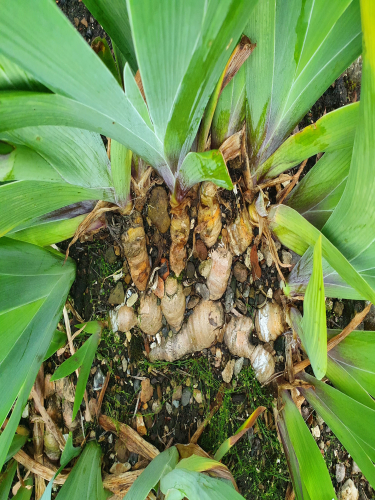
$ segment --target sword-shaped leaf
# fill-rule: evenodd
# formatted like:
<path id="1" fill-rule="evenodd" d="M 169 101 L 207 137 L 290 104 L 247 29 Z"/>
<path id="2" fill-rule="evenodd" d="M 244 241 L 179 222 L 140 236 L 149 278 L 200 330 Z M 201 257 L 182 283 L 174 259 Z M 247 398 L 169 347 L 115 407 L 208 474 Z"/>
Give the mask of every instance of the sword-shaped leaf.
<path id="1" fill-rule="evenodd" d="M 365 0 L 361 2 L 363 33 L 363 62 L 361 96 L 358 125 L 354 143 L 349 173 L 344 192 L 337 206 L 321 231 L 345 257 L 371 288 L 375 291 L 375 202 L 373 194 L 375 187 L 375 178 L 374 173 L 375 161 L 375 36 L 371 25 L 375 20 L 375 7 L 372 1 Z M 355 286 L 354 282 L 345 278 L 330 260 L 324 256 L 331 267 L 325 270 L 325 284 L 327 293 L 331 296 L 350 298 L 358 298 L 369 297 L 364 292 Z M 309 267 L 310 253 L 307 253 L 292 274 L 291 278 L 294 288 L 304 289 L 306 272 Z M 354 288 L 357 293 L 353 293 L 350 287 Z"/>
<path id="2" fill-rule="evenodd" d="M 129 200 L 130 188 L 131 172 L 132 152 L 124 146 L 113 139 L 111 142 L 111 170 L 112 180 L 116 195 L 116 201 L 119 206 L 125 207 Z"/>
<path id="3" fill-rule="evenodd" d="M 116 45 L 134 72 L 137 72 L 137 65 L 128 14 L 125 0 L 112 0 L 109 8 L 106 0 L 84 0 L 84 2 L 87 7 Z"/>
<path id="4" fill-rule="evenodd" d="M 28 437 L 27 436 L 15 434 L 13 438 L 12 442 L 5 459 L 5 462 L 9 461 L 24 445 L 27 441 Z"/>
<path id="5" fill-rule="evenodd" d="M 147 102 L 156 134 L 163 144 L 166 158 L 171 169 L 175 172 L 189 151 L 196 134 L 207 103 L 250 16 L 256 1 L 246 2 L 242 0 L 211 1 L 207 3 L 196 0 L 185 2 L 166 1 L 161 4 L 149 0 L 141 2 L 133 0 L 127 2 L 135 49 Z"/>
<path id="6" fill-rule="evenodd" d="M 126 500 L 145 500 L 150 492 L 159 482 L 162 478 L 176 467 L 179 459 L 179 455 L 176 447 L 172 445 L 172 447 L 157 455 L 150 463 L 139 477 L 138 477 L 129 490 L 126 495 Z"/>
<path id="7" fill-rule="evenodd" d="M 26 243 L 6 238 L 0 238 L 0 341 L 2 346 L 0 356 L 0 390 L 2 397 L 2 404 L 0 408 L 0 422 L 3 423 L 15 402 L 12 414 L 8 423 L 0 438 L 0 465 L 3 464 L 20 418 L 41 364 L 47 352 L 60 317 L 65 300 L 75 275 L 75 265 L 69 258 L 63 267 L 63 257 L 55 251 L 45 249 Z"/>
<path id="8" fill-rule="evenodd" d="M 279 147 L 310 108 L 336 78 L 361 54 L 361 28 L 359 2 L 355 0 L 334 0 L 328 3 L 324 0 L 292 0 L 286 4 L 283 0 L 265 0 L 258 3 L 244 32 L 257 47 L 246 63 L 247 71 L 246 82 L 248 143 L 251 155 L 252 174 L 256 173 L 258 165 L 261 172 L 262 165 Z"/>
<path id="9" fill-rule="evenodd" d="M 336 497 L 325 462 L 315 441 L 305 423 L 300 413 L 294 403 L 288 391 L 282 390 L 282 399 L 283 407 L 279 414 L 279 418 L 277 422 L 292 479 L 294 490 L 296 494 L 297 500 L 330 500 L 336 499 Z"/>
<path id="10" fill-rule="evenodd" d="M 320 380 L 324 377 L 327 367 L 327 337 L 326 316 L 325 299 L 322 266 L 322 244 L 320 236 L 314 246 L 313 259 L 313 270 L 306 290 L 303 311 L 304 311 L 301 332 L 302 336 L 301 339 L 306 350 L 316 377 Z"/>
<path id="11" fill-rule="evenodd" d="M 19 489 L 16 494 L 13 498 L 15 500 L 30 500 L 31 496 L 33 492 L 33 479 L 29 477 Z"/>
<path id="12" fill-rule="evenodd" d="M 290 195 L 284 203 L 296 210 L 302 215 L 319 230 L 323 227 L 337 205 L 341 197 L 345 187 L 350 165 L 352 152 L 352 148 L 347 148 L 325 154 L 307 174 L 303 178 L 292 191 Z"/>
<path id="13" fill-rule="evenodd" d="M 214 456 L 215 460 L 220 461 L 223 457 L 238 440 L 254 425 L 257 419 L 267 408 L 261 406 L 257 408 L 243 424 L 239 428 L 234 435 L 229 438 L 222 443 L 219 448 L 216 452 Z"/>
<path id="14" fill-rule="evenodd" d="M 80 407 L 84 394 L 95 354 L 100 341 L 100 333 L 96 333 L 91 335 L 89 339 L 83 344 L 77 352 L 65 361 L 59 367 L 54 373 L 51 378 L 51 382 L 68 376 L 76 370 L 80 368 L 76 389 L 73 410 L 73 414 L 72 418 L 74 419 Z"/>
<path id="15" fill-rule="evenodd" d="M 88 108 L 88 113 L 95 117 L 98 125 L 107 136 L 117 139 L 127 147 L 141 156 L 147 155 L 153 166 L 158 166 L 162 150 L 160 143 L 128 99 L 112 73 L 83 39 L 56 5 L 48 0 L 38 0 L 32 4 L 24 0 L 15 3 L 8 0 L 0 0 L 1 11 L 0 28 L 4 39 L 0 51 L 55 93 L 74 101 L 69 105 L 75 107 L 81 104 Z M 80 117 L 75 109 L 70 125 L 92 129 L 93 125 L 86 127 L 80 126 L 86 115 L 81 108 Z M 49 123 L 54 125 L 61 124 L 60 109 L 54 109 L 53 113 L 49 113 Z M 105 131 L 105 123 L 113 125 L 112 129 L 122 128 L 121 139 Z M 150 156 L 146 151 L 151 147 L 159 152 Z M 49 124 L 41 119 L 31 124 Z M 47 109 L 36 111 L 45 117 Z M 24 109 L 21 114 L 24 118 L 28 110 Z M 45 93 L 38 97 L 47 97 Z M 25 25 L 24 19 L 29 20 Z M 7 123 L 7 130 L 11 129 Z"/>
<path id="16" fill-rule="evenodd" d="M 374 359 L 375 355 L 375 332 L 367 331 L 353 331 L 351 334 L 333 348 L 328 354 L 328 358 L 327 375 L 335 387 L 345 394 L 365 405 L 375 410 L 375 371 Z M 341 332 L 338 330 L 332 330 L 328 332 L 330 337 Z"/>
<path id="17" fill-rule="evenodd" d="M 354 146 L 353 145 L 359 113 L 359 103 L 354 103 L 333 111 L 325 115 L 316 122 L 290 137 L 278 148 L 276 152 L 263 163 L 257 172 L 258 179 L 263 178 L 273 178 L 287 170 L 297 165 L 304 160 L 320 152 L 330 152 Z"/>
<path id="18" fill-rule="evenodd" d="M 66 481 L 63 485 L 56 498 L 58 500 L 80 500 L 85 499 L 106 500 L 110 494 L 104 490 L 101 475 L 101 458 L 102 452 L 99 444 L 94 441 L 90 441 L 85 447 L 79 458 L 77 463 L 73 468 Z"/>
<path id="19" fill-rule="evenodd" d="M 245 118 L 245 68 L 243 65 L 234 77 L 223 90 L 218 100 L 212 122 L 211 143 L 213 148 L 219 148 L 226 139 L 240 130 Z"/>
<path id="20" fill-rule="evenodd" d="M 310 246 L 314 246 L 321 233 L 297 212 L 291 208 L 284 205 L 280 205 L 271 209 L 270 214 L 270 227 L 283 244 L 301 256 L 308 250 Z M 342 278 L 363 297 L 372 302 L 375 302 L 375 288 L 366 280 L 363 277 L 334 245 L 322 234 L 322 256 Z M 291 289 L 288 281 L 286 289 L 286 293 L 290 293 Z M 311 274 L 312 267 L 310 265 L 308 269 L 309 272 L 308 279 Z M 327 288 L 325 283 L 326 293 L 328 293 Z M 323 264 L 323 274 L 325 270 Z"/>
<path id="21" fill-rule="evenodd" d="M 3 474 L 0 474 L 0 500 L 8 500 L 9 498 L 10 491 L 13 483 L 13 479 L 15 475 L 17 468 L 17 463 L 14 459 L 9 465 L 6 470 Z"/>
<path id="22" fill-rule="evenodd" d="M 304 388 L 303 386 L 299 388 L 302 394 L 324 420 L 351 455 L 373 488 L 375 485 L 375 467 L 373 462 L 375 461 L 375 428 L 373 424 L 375 420 L 375 411 L 367 406 L 362 404 L 336 389 L 325 384 L 306 374 L 300 376 L 314 388 Z"/>
<path id="23" fill-rule="evenodd" d="M 181 500 L 185 497 L 190 499 L 211 500 L 215 497 L 215 500 L 242 500 L 245 498 L 237 492 L 231 483 L 205 475 L 201 473 L 185 469 L 175 469 L 161 479 L 160 485 L 161 491 L 165 494 L 167 499 L 177 499 Z"/>

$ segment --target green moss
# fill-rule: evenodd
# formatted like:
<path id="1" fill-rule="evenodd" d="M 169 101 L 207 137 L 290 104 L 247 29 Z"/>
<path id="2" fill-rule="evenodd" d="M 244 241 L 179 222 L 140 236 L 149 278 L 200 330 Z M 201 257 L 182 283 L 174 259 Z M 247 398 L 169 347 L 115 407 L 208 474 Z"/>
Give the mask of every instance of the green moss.
<path id="1" fill-rule="evenodd" d="M 241 493 L 246 499 L 257 500 L 266 499 L 281 500 L 285 498 L 285 490 L 290 479 L 285 458 L 278 440 L 276 430 L 267 427 L 263 418 L 259 418 L 254 432 L 246 435 L 234 446 L 230 450 L 222 460 L 230 469 L 238 483 Z M 199 441 L 199 445 L 208 452 L 214 454 L 222 442 L 235 433 L 245 419 L 259 406 L 265 406 L 268 411 L 268 420 L 273 428 L 272 407 L 273 397 L 266 389 L 261 387 L 255 378 L 251 367 L 244 367 L 237 380 L 232 382 L 232 386 L 223 390 L 223 400 L 220 407 L 203 433 Z M 147 371 L 150 365 L 160 371 L 168 370 L 173 376 L 176 385 L 183 384 L 190 378 L 198 382 L 198 387 L 203 391 L 205 398 L 204 417 L 208 417 L 216 395 L 223 384 L 222 380 L 216 374 L 208 359 L 202 356 L 172 363 L 158 362 L 151 365 L 147 360 L 143 361 L 143 369 Z M 246 401 L 241 404 L 236 403 L 234 397 L 241 394 L 246 396 Z"/>

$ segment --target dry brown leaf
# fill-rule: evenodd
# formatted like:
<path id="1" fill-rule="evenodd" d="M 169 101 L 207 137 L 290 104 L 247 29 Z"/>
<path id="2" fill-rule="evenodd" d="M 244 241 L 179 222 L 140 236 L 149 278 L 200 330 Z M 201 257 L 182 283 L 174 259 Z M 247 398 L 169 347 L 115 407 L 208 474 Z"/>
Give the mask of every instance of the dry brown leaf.
<path id="1" fill-rule="evenodd" d="M 258 253 L 256 245 L 253 245 L 250 254 L 251 268 L 253 279 L 254 281 L 261 278 L 261 270 L 258 259 Z"/>

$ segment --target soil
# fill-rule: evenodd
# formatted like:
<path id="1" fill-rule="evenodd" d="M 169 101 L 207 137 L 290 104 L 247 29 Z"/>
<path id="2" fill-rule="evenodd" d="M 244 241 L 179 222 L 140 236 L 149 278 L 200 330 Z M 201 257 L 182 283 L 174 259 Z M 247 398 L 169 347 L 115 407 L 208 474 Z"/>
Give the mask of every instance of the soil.
<path id="1" fill-rule="evenodd" d="M 243 496 L 247 499 L 284 499 L 290 479 L 285 458 L 277 436 L 272 409 L 274 397 L 272 386 L 262 387 L 255 378 L 249 362 L 245 358 L 243 369 L 228 383 L 223 383 L 221 372 L 231 357 L 225 345 L 219 345 L 173 363 L 149 363 L 145 355 L 149 348 L 149 341 L 136 326 L 129 335 L 104 329 L 87 387 L 89 401 L 98 396 L 94 383 L 101 371 L 104 376 L 110 372 L 109 384 L 102 405 L 102 413 L 134 426 L 134 413 L 142 414 L 147 430 L 146 438 L 161 451 L 172 444 L 187 442 L 220 399 L 221 404 L 202 434 L 198 444 L 208 452 L 213 454 L 225 439 L 232 435 L 258 406 L 263 405 L 268 409 L 253 428 L 233 447 L 223 460 L 232 472 Z M 84 322 L 108 319 L 108 311 L 115 306 L 107 301 L 117 283 L 122 283 L 125 295 L 136 291 L 127 278 L 128 273 L 116 241 L 109 230 L 102 230 L 89 241 L 77 243 L 70 248 L 70 256 L 77 262 L 77 274 L 69 295 L 70 302 Z M 360 499 L 374 498 L 374 492 L 360 473 L 352 473 L 353 460 L 321 419 L 305 402 L 301 412 L 311 428 L 319 427 L 320 437 L 316 439 L 328 466 L 335 487 L 339 485 L 336 480 L 336 464 L 345 464 L 345 478 L 351 477 L 360 491 Z M 263 258 L 260 262 L 262 273 L 261 279 L 251 282 L 250 275 L 245 283 L 238 283 L 233 275 L 229 283 L 235 295 L 243 301 L 248 315 L 254 318 L 257 307 L 263 303 L 269 289 L 276 300 L 280 300 L 280 279 L 274 264 L 269 267 Z M 346 71 L 324 94 L 299 124 L 300 129 L 318 119 L 325 113 L 358 99 L 360 90 L 358 83 L 351 81 Z M 106 37 L 105 32 L 90 14 L 84 4 L 77 0 L 59 0 L 57 4 L 89 44 L 97 36 Z M 103 430 L 94 419 L 85 425 L 85 436 L 98 438 L 104 452 L 103 469 L 107 473 L 116 461 L 128 461 L 134 466 L 138 460 L 137 456 L 119 457 L 117 436 Z M 327 300 L 328 328 L 343 328 L 363 306 L 363 302 Z M 163 236 L 162 253 L 155 241 L 155 228 L 147 224 L 147 202 L 142 213 L 153 267 L 163 257 L 168 258 L 169 236 Z M 276 371 L 284 370 L 284 337 L 280 338 L 269 347 L 277 360 Z M 223 226 L 233 217 L 232 208 L 236 203 L 235 194 L 227 192 L 221 194 L 226 204 L 223 208 Z M 140 380 L 148 377 L 154 390 L 151 400 L 144 404 L 139 402 Z M 65 357 L 56 355 L 45 364 L 45 370 L 52 373 Z M 198 267 L 200 262 L 192 256 L 189 260 L 194 275 L 199 280 Z M 172 395 L 181 385 L 184 401 L 173 399 Z M 188 288 L 189 279 L 186 268 L 180 281 Z M 76 350 L 87 337 L 82 333 L 75 341 Z M 70 322 L 74 333 L 78 319 L 70 313 Z M 115 282 L 114 273 L 124 270 L 121 280 Z M 81 428 L 75 431 L 75 438 L 82 440 Z M 234 259 L 233 264 L 245 261 L 242 255 Z M 66 251 L 68 242 L 62 242 L 57 246 Z M 191 217 L 196 217 L 196 207 L 192 204 Z M 192 230 L 188 244 L 188 254 L 192 246 Z M 248 297 L 244 297 L 245 287 L 251 288 Z M 161 333 L 169 335 L 166 323 Z M 254 333 L 252 340 L 255 345 L 259 340 Z M 282 251 L 288 249 L 280 248 L 278 257 L 283 258 Z M 234 179 L 239 171 L 231 170 Z M 309 166 L 313 165 L 316 160 L 310 159 Z M 195 397 L 198 390 L 202 398 Z M 301 310 L 303 303 L 296 303 Z M 84 401 L 81 407 L 83 413 L 85 406 Z M 76 382 L 75 375 L 70 378 Z"/>

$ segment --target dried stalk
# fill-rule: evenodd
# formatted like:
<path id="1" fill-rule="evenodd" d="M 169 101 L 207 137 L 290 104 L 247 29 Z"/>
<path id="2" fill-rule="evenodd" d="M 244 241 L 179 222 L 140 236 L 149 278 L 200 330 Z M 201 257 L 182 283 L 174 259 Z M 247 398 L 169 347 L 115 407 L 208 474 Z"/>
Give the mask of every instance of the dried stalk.
<path id="1" fill-rule="evenodd" d="M 64 320 L 65 324 L 69 347 L 71 355 L 72 357 L 75 353 L 75 348 L 74 348 L 69 319 L 67 310 L 66 306 L 64 306 L 63 311 Z M 85 389 L 84 395 L 84 399 L 86 408 L 85 409 L 85 419 L 88 423 L 92 420 L 91 415 L 89 408 L 89 404 L 88 399 L 87 392 Z M 75 372 L 78 379 L 79 373 L 78 368 Z"/>
<path id="2" fill-rule="evenodd" d="M 215 413 L 216 413 L 222 404 L 224 392 L 225 388 L 223 383 L 220 387 L 216 397 L 217 402 L 211 410 L 209 416 L 202 422 L 193 435 L 190 439 L 190 444 L 197 444 L 198 441 L 205 428 L 210 422 Z"/>
<path id="3" fill-rule="evenodd" d="M 121 495 L 125 495 L 128 490 L 136 479 L 145 469 L 140 469 L 135 471 L 131 471 L 117 475 L 108 475 L 104 477 L 103 484 L 104 488 L 109 490 L 115 494 Z M 20 450 L 14 457 L 15 460 L 37 476 L 49 482 L 53 477 L 56 471 L 39 463 L 27 455 L 24 451 Z M 70 474 L 66 472 L 62 472 L 55 478 L 54 483 L 56 485 L 63 485 Z"/>
<path id="4" fill-rule="evenodd" d="M 65 446 L 65 440 L 60 430 L 49 416 L 40 400 L 38 395 L 33 387 L 30 394 L 34 401 L 35 406 L 37 410 L 40 414 L 45 424 L 58 443 L 61 450 L 63 450 Z"/>
<path id="5" fill-rule="evenodd" d="M 109 474 L 104 477 L 103 484 L 104 488 L 109 490 L 115 494 L 120 496 L 124 496 L 128 491 L 134 482 L 142 473 L 145 469 L 138 469 L 140 470 L 135 470 L 116 475 Z"/>
<path id="6" fill-rule="evenodd" d="M 327 344 L 327 353 L 348 336 L 364 319 L 370 310 L 372 304 L 370 302 L 365 308 L 362 312 L 357 313 L 355 317 L 351 321 L 344 329 L 341 333 L 329 340 Z M 298 363 L 294 367 L 294 373 L 295 375 L 300 372 L 304 370 L 305 368 L 311 364 L 310 359 L 306 359 Z"/>
<path id="7" fill-rule="evenodd" d="M 133 452 L 151 460 L 159 454 L 158 449 L 139 436 L 139 434 L 130 427 L 111 418 L 104 415 L 99 416 L 99 423 L 106 431 L 110 431 L 116 434 L 126 445 L 129 451 Z"/>
<path id="8" fill-rule="evenodd" d="M 33 430 L 34 458 L 37 462 L 43 465 L 43 458 L 44 436 L 44 422 L 38 417 L 38 419 L 34 421 Z M 34 386 L 35 391 L 38 395 L 40 399 L 42 405 L 44 405 L 44 368 L 43 363 L 39 370 Z M 35 499 L 38 500 L 42 497 L 46 487 L 45 484 L 45 480 L 41 477 L 35 474 Z"/>
<path id="9" fill-rule="evenodd" d="M 36 475 L 40 476 L 47 481 L 50 481 L 54 475 L 56 471 L 53 470 L 41 464 L 27 455 L 22 449 L 15 454 L 13 458 L 19 463 Z M 54 484 L 61 485 L 67 480 L 68 474 L 66 473 L 61 473 L 54 479 Z"/>
<path id="10" fill-rule="evenodd" d="M 97 418 L 99 417 L 101 410 L 101 408 L 105 393 L 108 386 L 109 381 L 110 377 L 110 371 L 108 371 L 102 388 L 98 399 L 96 414 Z"/>
<path id="11" fill-rule="evenodd" d="M 307 163 L 308 159 L 305 159 L 307 160 L 303 161 L 300 167 L 297 172 L 293 177 L 293 179 L 287 187 L 277 195 L 278 203 L 282 204 L 285 199 L 294 187 L 298 181 L 300 176 L 301 175 L 303 170 Z"/>
<path id="12" fill-rule="evenodd" d="M 225 162 L 227 162 L 237 157 L 241 154 L 241 146 L 242 138 L 244 134 L 244 127 L 240 131 L 227 138 L 224 142 L 220 147 L 219 150 L 222 154 Z"/>

